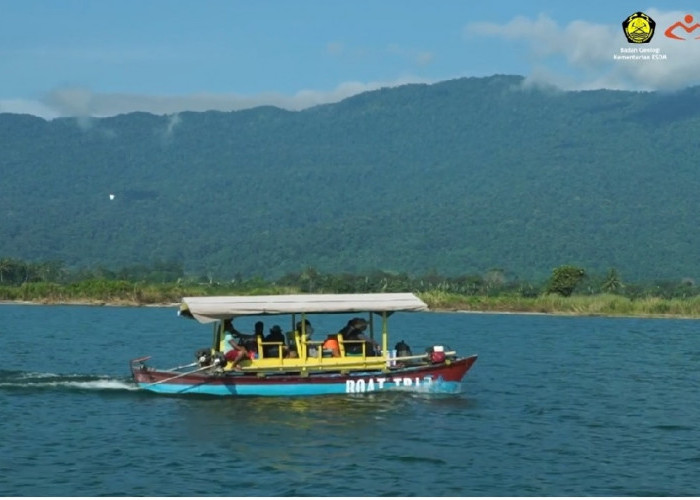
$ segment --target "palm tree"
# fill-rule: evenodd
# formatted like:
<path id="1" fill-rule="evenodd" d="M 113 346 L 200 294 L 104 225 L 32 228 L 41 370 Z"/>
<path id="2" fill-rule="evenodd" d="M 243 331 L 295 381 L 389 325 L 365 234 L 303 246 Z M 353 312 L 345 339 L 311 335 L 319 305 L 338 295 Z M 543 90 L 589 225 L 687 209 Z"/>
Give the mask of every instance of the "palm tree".
<path id="1" fill-rule="evenodd" d="M 614 293 L 618 291 L 622 288 L 624 288 L 624 284 L 623 284 L 617 271 L 615 268 L 611 268 L 608 273 L 601 287 L 603 291 L 610 293 Z"/>

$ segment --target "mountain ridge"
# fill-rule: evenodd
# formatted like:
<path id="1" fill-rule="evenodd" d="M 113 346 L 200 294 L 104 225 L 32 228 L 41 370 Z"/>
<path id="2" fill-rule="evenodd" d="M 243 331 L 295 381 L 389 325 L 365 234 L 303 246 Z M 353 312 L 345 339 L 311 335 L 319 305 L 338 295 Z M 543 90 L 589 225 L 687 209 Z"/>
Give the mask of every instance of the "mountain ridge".
<path id="1" fill-rule="evenodd" d="M 495 267 L 521 279 L 540 279 L 560 264 L 576 264 L 593 273 L 616 267 L 626 279 L 700 277 L 695 250 L 700 244 L 693 216 L 699 209 L 695 133 L 700 125 L 700 88 L 694 87 L 673 94 L 598 90 L 569 92 L 523 87 L 523 77 L 498 75 L 382 89 L 359 94 L 338 102 L 292 112 L 269 106 L 231 112 L 184 112 L 168 116 L 134 113 L 105 118 L 44 120 L 23 115 L 0 114 L 0 168 L 4 179 L 0 209 L 0 254 L 26 259 L 58 259 L 70 266 L 119 266 L 163 260 L 183 261 L 186 271 L 228 277 L 238 274 L 272 277 L 308 266 L 334 272 L 388 271 L 418 273 L 433 270 L 448 275 L 483 273 Z"/>

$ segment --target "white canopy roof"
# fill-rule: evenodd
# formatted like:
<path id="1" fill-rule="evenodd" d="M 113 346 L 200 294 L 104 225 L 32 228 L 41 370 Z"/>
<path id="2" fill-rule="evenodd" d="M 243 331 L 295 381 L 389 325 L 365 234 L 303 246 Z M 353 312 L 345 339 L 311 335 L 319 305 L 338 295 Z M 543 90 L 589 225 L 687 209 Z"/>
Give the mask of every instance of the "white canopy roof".
<path id="1" fill-rule="evenodd" d="M 252 315 L 273 315 L 299 313 L 339 313 L 364 312 L 428 311 L 427 305 L 412 293 L 371 293 L 367 294 L 327 294 L 240 296 L 188 297 L 182 299 L 180 312 L 192 316 L 202 323 L 207 323 L 237 316 Z"/>

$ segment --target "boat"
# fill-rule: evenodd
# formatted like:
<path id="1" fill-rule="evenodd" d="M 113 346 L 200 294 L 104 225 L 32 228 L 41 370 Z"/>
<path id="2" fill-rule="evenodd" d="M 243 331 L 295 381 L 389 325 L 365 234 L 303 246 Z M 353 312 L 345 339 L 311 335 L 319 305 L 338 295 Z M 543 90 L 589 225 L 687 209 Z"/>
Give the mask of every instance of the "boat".
<path id="1" fill-rule="evenodd" d="M 476 354 L 462 357 L 445 345 L 434 343 L 423 352 L 414 354 L 403 340 L 390 348 L 389 319 L 393 313 L 428 311 L 427 305 L 412 293 L 368 293 L 364 294 L 318 294 L 188 297 L 183 298 L 178 311 L 180 316 L 213 325 L 212 345 L 195 352 L 195 361 L 175 368 L 158 369 L 148 365 L 153 356 L 144 356 L 130 360 L 130 368 L 134 382 L 141 389 L 163 394 L 229 396 L 305 396 L 329 394 L 349 394 L 400 391 L 437 393 L 460 392 L 462 380 L 477 358 Z M 269 317 L 289 320 L 290 328 L 283 341 L 272 342 L 259 335 L 252 340 L 249 356 L 235 365 L 223 354 L 227 322 L 236 322 L 239 317 Z M 324 340 L 311 340 L 309 334 L 315 319 L 327 318 L 318 315 L 356 315 L 348 323 L 356 320 L 369 326 L 366 340 L 352 340 L 340 331 L 328 332 Z"/>

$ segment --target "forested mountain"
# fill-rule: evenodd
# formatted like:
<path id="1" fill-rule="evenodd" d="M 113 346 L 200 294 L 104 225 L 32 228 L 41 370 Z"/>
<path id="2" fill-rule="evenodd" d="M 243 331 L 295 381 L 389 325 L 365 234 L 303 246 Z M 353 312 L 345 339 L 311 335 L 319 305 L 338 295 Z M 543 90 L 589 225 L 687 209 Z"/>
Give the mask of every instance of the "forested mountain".
<path id="1" fill-rule="evenodd" d="M 445 275 L 482 273 L 497 267 L 510 277 L 541 279 L 562 263 L 601 273 L 615 267 L 626 280 L 700 278 L 698 215 L 700 211 L 700 87 L 672 94 L 612 91 L 567 92 L 523 87 L 521 76 L 456 79 L 431 85 L 410 85 L 364 93 L 337 103 L 294 112 L 268 107 L 235 112 L 190 112 L 169 116 L 136 113 L 101 119 L 44 119 L 23 115 L 0 114 L 0 256 L 41 260 L 59 260 L 72 267 L 120 266 L 159 261 L 180 261 L 187 272 L 230 278 L 236 275 L 273 277 L 308 266 L 329 272 L 382 270 L 415 273 L 432 270 Z"/>

